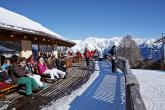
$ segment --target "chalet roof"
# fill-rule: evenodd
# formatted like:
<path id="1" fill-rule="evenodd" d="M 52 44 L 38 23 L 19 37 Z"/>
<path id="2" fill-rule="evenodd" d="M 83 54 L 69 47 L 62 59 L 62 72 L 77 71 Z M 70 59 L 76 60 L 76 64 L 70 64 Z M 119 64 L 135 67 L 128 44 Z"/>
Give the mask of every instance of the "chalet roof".
<path id="1" fill-rule="evenodd" d="M 75 43 L 69 40 L 50 30 L 38 23 L 34 21 L 33 21 L 26 17 L 21 15 L 8 10 L 1 7 L 0 8 L 0 29 L 13 30 L 27 33 L 31 33 L 33 34 L 46 36 L 51 38 L 58 39 L 65 41 L 69 43 L 75 44 Z"/>

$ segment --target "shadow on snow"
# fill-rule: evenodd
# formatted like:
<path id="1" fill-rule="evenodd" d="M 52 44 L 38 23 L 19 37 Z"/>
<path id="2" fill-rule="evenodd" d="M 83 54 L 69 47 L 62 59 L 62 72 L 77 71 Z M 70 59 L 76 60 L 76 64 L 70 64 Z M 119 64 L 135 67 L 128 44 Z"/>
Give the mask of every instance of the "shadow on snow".
<path id="1" fill-rule="evenodd" d="M 125 110 L 125 83 L 124 76 L 123 74 L 118 72 L 116 73 L 112 73 L 111 70 L 111 65 L 104 61 L 98 63 L 100 71 L 99 75 L 95 80 L 81 96 L 77 96 L 74 100 L 70 105 L 71 106 L 69 110 Z"/>

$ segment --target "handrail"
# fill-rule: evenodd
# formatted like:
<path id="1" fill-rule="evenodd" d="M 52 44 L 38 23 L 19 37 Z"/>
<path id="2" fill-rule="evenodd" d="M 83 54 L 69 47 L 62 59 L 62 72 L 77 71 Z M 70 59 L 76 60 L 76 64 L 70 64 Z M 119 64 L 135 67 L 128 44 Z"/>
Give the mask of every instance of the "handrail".
<path id="1" fill-rule="evenodd" d="M 139 83 L 135 75 L 133 75 L 131 70 L 130 67 L 128 60 L 127 60 L 123 58 L 117 58 L 117 62 L 116 63 L 118 64 L 116 64 L 119 69 L 125 74 L 126 90 L 126 110 L 146 110 L 146 108 L 141 96 L 140 92 L 140 88 Z"/>

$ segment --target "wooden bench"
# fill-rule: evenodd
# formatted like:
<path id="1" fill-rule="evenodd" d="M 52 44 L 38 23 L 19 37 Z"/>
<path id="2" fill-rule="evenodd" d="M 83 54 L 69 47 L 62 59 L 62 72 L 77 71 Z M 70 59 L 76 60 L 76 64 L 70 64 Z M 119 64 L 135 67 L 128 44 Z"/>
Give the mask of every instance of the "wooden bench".
<path id="1" fill-rule="evenodd" d="M 14 84 L 14 85 L 3 82 L 0 82 L 0 85 L 3 85 L 5 87 L 0 88 L 0 98 L 4 98 L 6 94 L 10 93 L 14 91 L 15 91 L 18 86 L 19 85 Z"/>

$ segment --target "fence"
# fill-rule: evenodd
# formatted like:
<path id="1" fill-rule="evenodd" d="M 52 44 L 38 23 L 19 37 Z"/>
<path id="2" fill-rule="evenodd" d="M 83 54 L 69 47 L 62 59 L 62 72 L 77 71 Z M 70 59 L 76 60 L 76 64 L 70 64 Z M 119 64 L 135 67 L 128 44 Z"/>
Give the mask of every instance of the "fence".
<path id="1" fill-rule="evenodd" d="M 125 74 L 126 88 L 126 110 L 146 110 L 146 108 L 141 96 L 140 92 L 140 88 L 139 83 L 135 75 L 133 75 L 129 65 L 128 60 L 120 58 L 118 58 L 116 64 L 117 62 L 117 67 Z"/>

